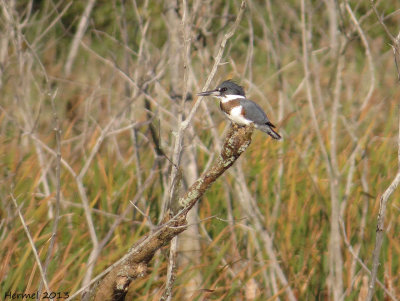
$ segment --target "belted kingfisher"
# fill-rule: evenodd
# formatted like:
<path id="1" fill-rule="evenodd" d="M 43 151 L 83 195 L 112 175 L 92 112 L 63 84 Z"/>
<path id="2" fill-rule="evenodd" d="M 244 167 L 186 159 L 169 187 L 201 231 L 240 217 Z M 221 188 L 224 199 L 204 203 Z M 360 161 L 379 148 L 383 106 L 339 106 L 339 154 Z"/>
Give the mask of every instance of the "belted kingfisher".
<path id="1" fill-rule="evenodd" d="M 218 98 L 220 101 L 220 108 L 231 121 L 239 125 L 248 125 L 253 123 L 256 128 L 266 133 L 275 139 L 279 140 L 282 137 L 272 129 L 275 127 L 269 120 L 265 113 L 259 105 L 245 97 L 245 93 L 243 88 L 230 80 L 228 80 L 221 83 L 216 89 L 199 93 L 197 94 L 200 96 L 212 96 Z"/>

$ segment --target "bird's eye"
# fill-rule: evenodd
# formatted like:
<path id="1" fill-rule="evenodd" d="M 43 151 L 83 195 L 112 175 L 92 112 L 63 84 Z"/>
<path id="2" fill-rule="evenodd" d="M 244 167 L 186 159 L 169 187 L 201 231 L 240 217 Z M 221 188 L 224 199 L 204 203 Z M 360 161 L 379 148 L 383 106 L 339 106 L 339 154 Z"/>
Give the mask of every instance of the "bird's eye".
<path id="1" fill-rule="evenodd" d="M 228 88 L 224 87 L 219 90 L 222 92 L 224 92 L 228 90 L 226 89 Z"/>

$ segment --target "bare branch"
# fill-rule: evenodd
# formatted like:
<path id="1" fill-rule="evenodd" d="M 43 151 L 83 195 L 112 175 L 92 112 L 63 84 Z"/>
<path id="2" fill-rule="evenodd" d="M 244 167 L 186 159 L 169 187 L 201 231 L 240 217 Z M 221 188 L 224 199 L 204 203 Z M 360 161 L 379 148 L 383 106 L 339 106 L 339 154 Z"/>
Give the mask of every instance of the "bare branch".
<path id="1" fill-rule="evenodd" d="M 355 260 L 359 263 L 363 270 L 364 270 L 369 274 L 371 274 L 371 272 L 368 268 L 366 264 L 358 257 L 357 253 L 352 246 L 348 240 L 345 229 L 345 226 L 343 220 L 341 222 L 341 226 L 343 234 L 344 241 L 346 246 L 347 246 L 349 251 Z M 392 300 L 398 300 L 385 286 L 383 283 L 378 280 L 376 281 L 378 284 Z"/>
<path id="2" fill-rule="evenodd" d="M 383 20 L 380 16 L 377 10 L 374 2 L 376 1 L 374 0 L 370 0 L 371 6 L 378 20 L 381 25 L 392 42 L 392 43 L 396 44 L 396 39 L 391 33 L 383 21 Z"/>
<path id="3" fill-rule="evenodd" d="M 73 63 L 75 59 L 78 49 L 80 43 L 86 30 L 90 15 L 96 0 L 89 0 L 81 17 L 78 27 L 77 31 L 73 39 L 69 54 L 68 53 L 68 58 L 67 58 L 64 70 L 67 78 L 70 75 L 72 68 Z"/>
<path id="4" fill-rule="evenodd" d="M 330 185 L 331 209 L 331 220 L 330 222 L 331 230 L 329 246 L 329 270 L 330 274 L 329 281 L 333 294 L 333 300 L 339 300 L 343 290 L 342 268 L 343 262 L 340 247 L 340 237 L 339 226 L 340 208 L 338 194 L 338 178 L 334 171 L 325 145 L 322 136 L 316 115 L 310 80 L 309 59 L 309 51 L 308 47 L 309 39 L 307 38 L 308 34 L 306 23 L 306 11 L 305 0 L 301 0 L 301 17 L 302 37 L 303 59 L 305 78 L 305 84 L 308 102 L 313 125 L 316 132 L 316 134 L 328 172 Z"/>
<path id="5" fill-rule="evenodd" d="M 53 225 L 52 230 L 49 247 L 47 251 L 47 255 L 44 266 L 44 275 L 46 275 L 48 266 L 49 266 L 53 251 L 60 218 L 61 181 L 61 177 L 60 173 L 61 169 L 61 131 L 60 124 L 55 105 L 55 98 L 57 95 L 57 91 L 55 91 L 51 98 L 53 113 L 54 125 L 55 125 L 54 129 L 56 141 L 56 168 L 55 166 L 56 174 L 56 182 L 55 205 L 55 211 Z M 38 290 L 41 296 L 41 283 Z"/>
<path id="6" fill-rule="evenodd" d="M 384 225 L 387 205 L 389 198 L 394 191 L 400 183 L 400 105 L 399 108 L 399 123 L 398 146 L 398 171 L 394 179 L 381 196 L 380 200 L 380 204 L 377 221 L 376 236 L 375 247 L 373 253 L 373 261 L 370 281 L 369 283 L 368 290 L 367 301 L 371 301 L 374 294 L 375 284 L 377 276 L 378 268 L 380 264 L 380 253 L 383 242 L 384 236 Z"/>
<path id="7" fill-rule="evenodd" d="M 109 272 L 92 294 L 94 295 L 94 300 L 122 300 L 127 292 L 128 286 L 134 279 L 143 277 L 147 271 L 147 265 L 158 249 L 167 244 L 177 235 L 186 229 L 186 216 L 189 211 L 210 187 L 239 157 L 247 148 L 251 142 L 251 138 L 254 128 L 252 125 L 240 128 L 234 125 L 232 125 L 227 135 L 220 155 L 215 164 L 196 181 L 179 200 L 180 209 L 178 213 L 170 220 L 162 225 L 156 230 L 142 239 L 132 247 L 128 253 L 119 261 L 118 265 L 114 266 Z M 75 292 L 68 300 L 76 296 L 78 292 Z M 98 280 L 100 278 L 96 277 L 89 284 Z M 115 299 L 111 299 L 113 295 Z M 83 287 L 79 292 L 83 290 Z"/>
<path id="8" fill-rule="evenodd" d="M 400 80 L 400 73 L 399 66 L 398 62 L 400 58 L 400 31 L 396 37 L 393 36 L 389 30 L 384 22 L 384 18 L 381 18 L 377 10 L 375 5 L 374 0 L 370 0 L 372 8 L 379 22 L 388 36 L 392 43 L 391 46 L 394 53 L 394 57 L 398 78 L 399 82 Z"/>
<path id="9" fill-rule="evenodd" d="M 172 300 L 172 291 L 173 283 L 175 282 L 176 274 L 176 268 L 177 268 L 176 264 L 177 254 L 178 240 L 178 236 L 175 236 L 172 240 L 171 242 L 169 256 L 169 260 L 167 272 L 167 278 L 166 287 L 160 300 L 165 301 L 165 300 L 170 301 Z"/>
<path id="10" fill-rule="evenodd" d="M 19 208 L 15 198 L 13 194 L 10 195 L 10 196 L 15 206 L 22 224 L 29 241 L 33 253 L 40 272 L 41 277 L 47 292 L 51 292 L 50 291 L 44 270 L 41 262 L 35 245 L 25 221 L 25 220 Z"/>
<path id="11" fill-rule="evenodd" d="M 363 111 L 367 106 L 371 98 L 373 92 L 375 88 L 375 67 L 373 61 L 372 55 L 368 41 L 363 31 L 359 22 L 353 12 L 347 0 L 346 3 L 346 9 L 350 15 L 351 19 L 355 26 L 359 35 L 364 46 L 369 68 L 370 82 L 370 86 L 366 96 L 360 108 L 360 111 Z"/>
<path id="12" fill-rule="evenodd" d="M 202 91 L 206 91 L 208 88 L 211 82 L 214 77 L 223 55 L 226 45 L 228 41 L 234 34 L 239 25 L 243 15 L 246 5 L 246 0 L 242 0 L 239 12 L 234 23 L 227 33 L 225 34 L 223 39 L 221 42 L 217 56 L 215 58 L 215 62 L 209 75 L 204 86 Z M 199 97 L 188 116 L 182 124 L 182 135 L 188 126 L 201 103 L 203 97 Z"/>

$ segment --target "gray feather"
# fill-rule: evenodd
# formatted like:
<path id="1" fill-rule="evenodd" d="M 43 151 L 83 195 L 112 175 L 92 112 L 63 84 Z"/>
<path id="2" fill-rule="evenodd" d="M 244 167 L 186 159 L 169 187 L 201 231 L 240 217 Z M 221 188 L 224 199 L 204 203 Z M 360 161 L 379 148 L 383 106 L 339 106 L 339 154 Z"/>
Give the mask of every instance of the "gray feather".
<path id="1" fill-rule="evenodd" d="M 270 122 L 268 118 L 260 106 L 256 103 L 250 100 L 246 99 L 240 99 L 240 103 L 243 107 L 245 111 L 245 118 L 246 118 L 255 122 L 254 123 L 262 125 L 263 124 L 271 123 Z"/>
<path id="2" fill-rule="evenodd" d="M 270 125 L 256 125 L 256 128 L 266 133 L 272 137 L 273 139 L 280 140 L 281 138 L 281 137 L 278 133 L 274 131 Z"/>
<path id="3" fill-rule="evenodd" d="M 257 128 L 271 136 L 273 138 L 278 140 L 282 137 L 272 129 L 275 127 L 269 120 L 265 113 L 260 106 L 256 103 L 250 100 L 246 99 L 240 99 L 240 103 L 243 107 L 245 111 L 245 118 L 251 120 L 255 123 L 256 128 Z"/>

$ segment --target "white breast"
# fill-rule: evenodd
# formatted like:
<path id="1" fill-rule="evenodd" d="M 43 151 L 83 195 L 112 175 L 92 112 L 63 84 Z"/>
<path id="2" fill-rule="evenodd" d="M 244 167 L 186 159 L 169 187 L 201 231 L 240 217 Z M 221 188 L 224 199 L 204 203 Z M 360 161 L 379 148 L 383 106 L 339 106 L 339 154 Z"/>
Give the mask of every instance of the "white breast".
<path id="1" fill-rule="evenodd" d="M 250 122 L 252 121 L 246 119 L 241 115 L 242 107 L 237 106 L 237 107 L 232 108 L 230 112 L 230 115 L 227 115 L 228 118 L 234 122 L 240 125 L 248 125 L 253 122 Z"/>

